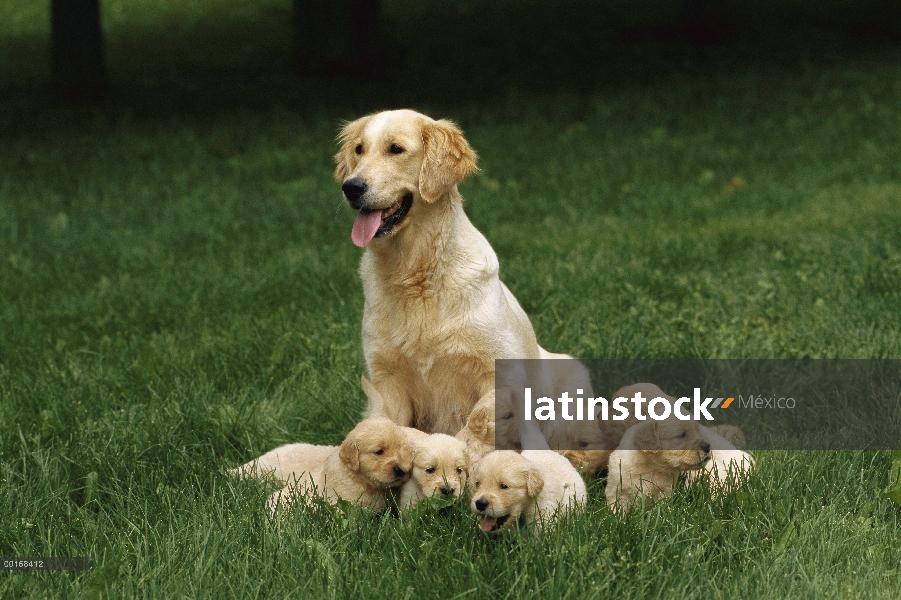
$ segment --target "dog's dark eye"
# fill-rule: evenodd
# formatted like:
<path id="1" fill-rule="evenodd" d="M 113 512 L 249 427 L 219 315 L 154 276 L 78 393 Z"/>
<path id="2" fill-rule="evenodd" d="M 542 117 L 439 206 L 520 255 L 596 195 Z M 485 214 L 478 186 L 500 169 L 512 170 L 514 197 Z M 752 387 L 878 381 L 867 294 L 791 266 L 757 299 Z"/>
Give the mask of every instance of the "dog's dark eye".
<path id="1" fill-rule="evenodd" d="M 582 448 L 586 448 L 588 446 L 588 442 L 582 441 L 580 441 L 578 445 Z"/>
<path id="2" fill-rule="evenodd" d="M 687 432 L 682 431 L 684 432 L 680 433 L 678 437 L 681 438 L 685 438 L 687 436 Z"/>
<path id="3" fill-rule="evenodd" d="M 511 412 L 507 414 L 502 418 L 505 420 L 510 419 L 513 417 L 513 413 Z"/>
<path id="4" fill-rule="evenodd" d="M 463 473 L 463 469 L 458 467 L 456 470 L 457 474 L 461 474 Z"/>
<path id="5" fill-rule="evenodd" d="M 383 449 L 379 449 L 374 452 L 375 455 L 381 455 L 385 452 L 384 451 Z"/>
<path id="6" fill-rule="evenodd" d="M 389 152 L 392 154 L 400 154 L 404 152 L 404 148 L 396 144 L 392 144 L 389 148 Z"/>
<path id="7" fill-rule="evenodd" d="M 475 482 L 475 487 L 478 488 L 480 486 L 480 482 L 478 481 Z"/>
<path id="8" fill-rule="evenodd" d="M 508 489 L 508 485 L 503 483 L 502 483 L 499 485 L 500 489 L 504 490 Z"/>
<path id="9" fill-rule="evenodd" d="M 355 148 L 355 153 L 358 155 L 362 154 L 363 150 L 363 148 L 362 144 L 357 144 Z"/>
<path id="10" fill-rule="evenodd" d="M 435 467 L 428 467 L 430 468 L 426 468 L 425 471 L 426 473 L 431 474 L 435 472 Z"/>

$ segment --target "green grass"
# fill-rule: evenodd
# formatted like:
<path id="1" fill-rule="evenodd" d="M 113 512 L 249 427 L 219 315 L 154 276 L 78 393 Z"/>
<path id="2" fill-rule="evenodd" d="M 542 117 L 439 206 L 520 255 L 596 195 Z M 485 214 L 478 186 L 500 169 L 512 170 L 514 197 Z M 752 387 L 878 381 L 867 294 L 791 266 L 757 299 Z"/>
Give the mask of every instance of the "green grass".
<path id="1" fill-rule="evenodd" d="M 879 495 L 889 483 L 890 452 L 759 452 L 757 473 L 743 493 L 712 502 L 696 489 L 619 521 L 594 492 L 586 512 L 539 539 L 488 539 L 463 508 L 413 519 L 316 510 L 274 523 L 263 516 L 264 486 L 227 479 L 223 470 L 286 441 L 337 443 L 362 411 L 359 252 L 348 240 L 353 218 L 330 175 L 339 120 L 400 104 L 459 121 L 480 156 L 484 173 L 461 186 L 469 215 L 499 253 L 503 278 L 530 315 L 543 346 L 585 357 L 901 357 L 901 55 L 897 48 L 812 28 L 803 40 L 777 30 L 764 46 L 753 41 L 753 24 L 726 47 L 708 50 L 652 37 L 625 42 L 603 18 L 566 10 L 502 8 L 474 20 L 471 3 L 441 3 L 434 13 L 386 0 L 387 72 L 373 82 L 297 80 L 289 73 L 287 3 L 104 3 L 112 88 L 109 100 L 95 107 L 60 107 L 44 97 L 46 9 L 18 0 L 0 8 L 0 128 L 0 556 L 86 555 L 95 567 L 87 573 L 0 573 L 0 597 L 410 597 L 894 598 L 901 573 L 901 511 Z"/>

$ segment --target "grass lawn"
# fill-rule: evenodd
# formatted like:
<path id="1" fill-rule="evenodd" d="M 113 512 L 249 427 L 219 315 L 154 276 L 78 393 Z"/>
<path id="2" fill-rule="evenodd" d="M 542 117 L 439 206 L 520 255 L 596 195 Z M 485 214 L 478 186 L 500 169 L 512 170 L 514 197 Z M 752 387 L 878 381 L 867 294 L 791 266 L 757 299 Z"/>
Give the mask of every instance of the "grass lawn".
<path id="1" fill-rule="evenodd" d="M 0 5 L 0 556 L 89 556 L 90 572 L 0 572 L 0 597 L 97 597 L 672 598 L 896 598 L 901 577 L 901 510 L 879 494 L 888 486 L 891 452 L 757 452 L 758 468 L 745 492 L 714 501 L 695 489 L 618 520 L 604 505 L 597 481 L 587 510 L 538 539 L 487 538 L 464 507 L 404 519 L 323 508 L 273 523 L 263 513 L 265 486 L 229 480 L 222 471 L 284 442 L 338 443 L 360 415 L 362 291 L 356 270 L 361 252 L 348 240 L 353 219 L 330 175 L 339 121 L 383 108 L 407 106 L 458 122 L 479 154 L 483 173 L 461 186 L 468 214 L 499 254 L 502 278 L 530 315 L 543 347 L 584 357 L 901 358 L 901 47 L 819 29 L 774 31 L 762 45 L 752 22 L 723 47 L 701 48 L 651 35 L 616 33 L 600 14 L 570 10 L 576 1 L 481 13 L 473 2 L 439 3 L 434 11 L 385 0 L 386 72 L 374 81 L 306 81 L 290 76 L 288 2 L 104 3 L 111 98 L 97 107 L 63 108 L 44 98 L 46 11 L 25 0 Z"/>

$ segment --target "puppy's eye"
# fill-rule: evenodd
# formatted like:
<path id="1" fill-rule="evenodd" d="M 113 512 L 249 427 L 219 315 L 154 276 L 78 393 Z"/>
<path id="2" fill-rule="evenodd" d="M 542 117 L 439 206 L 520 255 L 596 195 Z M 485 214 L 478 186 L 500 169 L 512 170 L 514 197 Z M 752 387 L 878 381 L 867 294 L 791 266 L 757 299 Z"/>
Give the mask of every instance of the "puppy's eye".
<path id="1" fill-rule="evenodd" d="M 355 148 L 355 153 L 358 155 L 362 154 L 363 150 L 363 148 L 362 144 L 357 144 Z"/>
<path id="2" fill-rule="evenodd" d="M 374 452 L 375 455 L 379 455 L 379 456 L 383 454 L 384 452 L 384 450 L 383 449 L 379 449 Z"/>
<path id="3" fill-rule="evenodd" d="M 389 152 L 392 154 L 400 154 L 404 152 L 406 150 L 400 146 L 396 144 L 392 144 L 389 148 Z"/>
<path id="4" fill-rule="evenodd" d="M 507 420 L 513 418 L 513 414 L 514 413 L 510 412 L 503 417 L 504 420 Z"/>
<path id="5" fill-rule="evenodd" d="M 463 469 L 458 467 L 456 470 L 457 474 L 461 474 L 463 473 Z"/>
<path id="6" fill-rule="evenodd" d="M 588 442 L 582 441 L 580 441 L 578 445 L 582 448 L 586 448 L 588 446 Z"/>
<path id="7" fill-rule="evenodd" d="M 503 490 L 504 490 L 508 489 L 508 485 L 503 483 L 501 483 L 500 485 L 499 483 L 499 488 Z"/>
<path id="8" fill-rule="evenodd" d="M 687 436 L 687 432 L 683 431 L 684 432 L 680 433 L 678 437 L 681 438 L 685 438 Z"/>
<path id="9" fill-rule="evenodd" d="M 428 467 L 430 468 L 426 468 L 425 471 L 426 473 L 431 474 L 435 472 L 435 467 Z"/>

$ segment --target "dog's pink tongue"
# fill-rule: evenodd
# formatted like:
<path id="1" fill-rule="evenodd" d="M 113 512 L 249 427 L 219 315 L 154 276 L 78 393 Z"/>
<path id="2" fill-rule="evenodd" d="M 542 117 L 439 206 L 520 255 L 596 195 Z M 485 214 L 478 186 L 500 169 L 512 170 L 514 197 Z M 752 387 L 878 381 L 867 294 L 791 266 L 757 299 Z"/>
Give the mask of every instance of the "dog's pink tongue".
<path id="1" fill-rule="evenodd" d="M 496 519 L 490 517 L 484 516 L 480 518 L 480 527 L 486 532 L 491 532 L 496 524 Z"/>
<path id="2" fill-rule="evenodd" d="M 353 243 L 357 246 L 362 248 L 368 245 L 372 240 L 376 234 L 381 223 L 382 210 L 374 210 L 372 211 L 361 211 L 357 216 L 353 225 L 351 236 Z"/>

